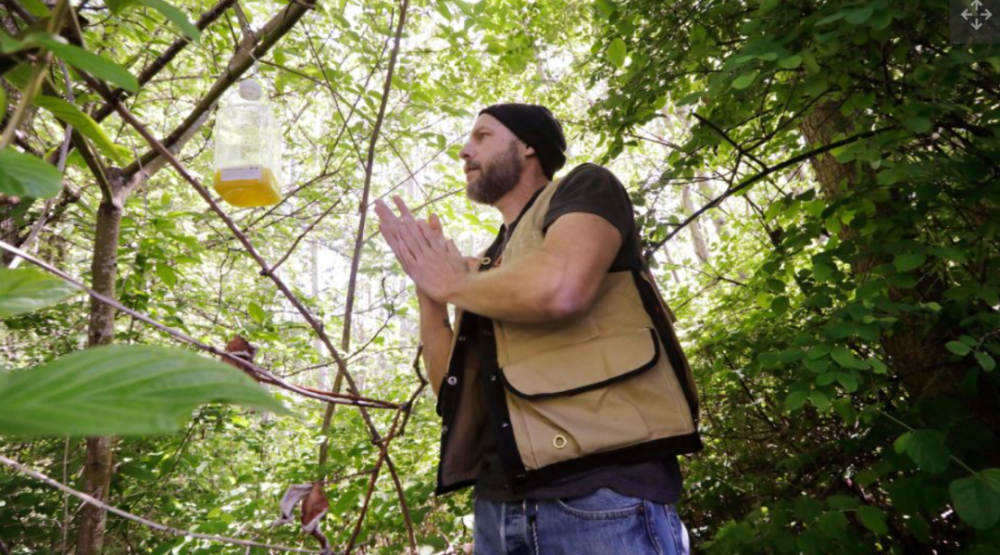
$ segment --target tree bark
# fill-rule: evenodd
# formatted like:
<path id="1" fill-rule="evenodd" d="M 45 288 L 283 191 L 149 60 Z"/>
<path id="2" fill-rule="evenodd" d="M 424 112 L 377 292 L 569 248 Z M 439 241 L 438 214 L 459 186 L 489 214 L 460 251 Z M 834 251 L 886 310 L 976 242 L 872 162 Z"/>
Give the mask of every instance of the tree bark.
<path id="1" fill-rule="evenodd" d="M 955 393 L 962 379 L 955 368 L 942 364 L 949 356 L 943 345 L 950 336 L 950 331 L 927 326 L 926 320 L 910 314 L 900 314 L 898 325 L 891 334 L 882 335 L 880 342 L 887 357 L 886 363 L 900 379 L 906 391 L 914 397 L 931 397 L 944 393 Z M 828 152 L 812 158 L 811 163 L 824 196 L 830 199 L 834 199 L 855 188 L 861 179 L 875 179 L 871 169 L 865 165 L 860 176 L 853 164 L 841 164 Z M 804 116 L 800 126 L 802 133 L 811 144 L 829 145 L 837 133 L 850 134 L 852 125 L 850 120 L 840 112 L 837 102 L 827 101 L 817 105 L 812 112 Z M 940 302 L 947 284 L 944 280 L 925 274 L 916 279 L 918 285 L 911 289 L 889 287 L 888 294 L 892 301 L 900 301 L 907 298 L 922 302 Z M 859 257 L 852 265 L 852 272 L 858 281 L 864 281 L 866 274 L 875 266 L 884 262 L 881 258 L 870 255 Z M 970 407 L 996 431 L 998 418 L 991 402 L 981 407 L 982 401 L 977 398 Z M 894 210 L 889 203 L 877 203 L 876 218 L 890 217 Z M 839 235 L 842 240 L 854 240 L 858 232 L 844 225 Z"/>
<path id="2" fill-rule="evenodd" d="M 109 298 L 116 298 L 117 254 L 125 193 L 125 185 L 119 170 L 109 167 L 108 178 L 110 189 L 104 196 L 97 212 L 94 251 L 91 267 L 91 288 Z M 86 453 L 83 473 L 84 491 L 101 501 L 107 501 L 110 482 L 113 472 L 113 449 L 114 439 L 110 437 L 91 437 L 86 439 Z M 102 552 L 106 526 L 106 510 L 86 503 L 81 511 L 76 554 L 81 555 L 97 555 Z M 88 338 L 88 348 L 111 344 L 114 340 L 116 309 L 91 297 L 91 307 Z"/>
<path id="3" fill-rule="evenodd" d="M 705 237 L 699 221 L 696 220 L 691 222 L 690 228 L 696 255 L 702 264 L 708 263 L 710 255 L 707 241 Z M 683 206 L 685 214 L 689 216 L 694 213 L 695 207 L 691 195 L 691 189 L 690 185 L 685 185 L 683 189 L 682 198 Z"/>

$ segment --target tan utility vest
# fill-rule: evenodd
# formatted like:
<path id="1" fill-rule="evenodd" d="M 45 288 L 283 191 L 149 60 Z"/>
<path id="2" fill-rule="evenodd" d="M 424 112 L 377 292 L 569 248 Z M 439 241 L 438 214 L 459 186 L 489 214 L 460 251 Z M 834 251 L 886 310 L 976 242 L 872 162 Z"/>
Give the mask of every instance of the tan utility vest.
<path id="1" fill-rule="evenodd" d="M 438 494 L 469 485 L 482 467 L 482 435 L 490 432 L 499 436 L 501 460 L 513 491 L 541 485 L 575 472 L 609 464 L 624 464 L 697 451 L 702 447 L 697 430 L 697 398 L 693 377 L 671 324 L 671 315 L 647 271 L 621 271 L 606 273 L 592 306 L 584 313 L 570 319 L 540 323 L 518 323 L 493 319 L 497 375 L 484 375 L 479 352 L 464 352 L 463 312 L 458 310 L 447 376 L 442 384 L 438 408 L 444 419 Z M 551 199 L 561 180 L 544 187 L 518 221 L 502 254 L 505 265 L 542 247 L 544 238 L 542 224 Z M 499 381 L 502 385 L 484 406 L 478 388 L 484 388 L 483 380 Z"/>

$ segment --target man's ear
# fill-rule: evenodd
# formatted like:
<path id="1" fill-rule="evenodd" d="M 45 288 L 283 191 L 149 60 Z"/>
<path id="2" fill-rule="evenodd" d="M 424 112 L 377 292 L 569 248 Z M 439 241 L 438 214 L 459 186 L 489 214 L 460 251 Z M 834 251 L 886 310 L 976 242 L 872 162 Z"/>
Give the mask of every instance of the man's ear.
<path id="1" fill-rule="evenodd" d="M 536 154 L 536 153 L 535 149 L 531 146 L 525 144 L 526 148 L 525 153 L 527 156 L 531 156 Z"/>

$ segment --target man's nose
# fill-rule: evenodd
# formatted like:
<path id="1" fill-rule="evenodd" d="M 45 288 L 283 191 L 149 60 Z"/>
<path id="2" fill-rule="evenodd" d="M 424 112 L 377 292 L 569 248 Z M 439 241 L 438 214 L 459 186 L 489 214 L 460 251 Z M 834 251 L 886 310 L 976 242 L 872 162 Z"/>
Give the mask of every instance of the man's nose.
<path id="1" fill-rule="evenodd" d="M 467 161 L 472 158 L 472 149 L 470 144 L 466 143 L 461 150 L 459 154 L 460 158 Z"/>

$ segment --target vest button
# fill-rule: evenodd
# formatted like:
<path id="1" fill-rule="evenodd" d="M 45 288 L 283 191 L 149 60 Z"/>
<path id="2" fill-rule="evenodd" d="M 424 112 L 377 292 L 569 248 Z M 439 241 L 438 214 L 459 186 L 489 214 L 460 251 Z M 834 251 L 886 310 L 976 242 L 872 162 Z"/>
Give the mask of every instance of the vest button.
<path id="1" fill-rule="evenodd" d="M 447 379 L 447 383 L 450 385 L 454 385 L 458 383 L 457 377 L 453 376 L 449 376 Z"/>
<path id="2" fill-rule="evenodd" d="M 463 342 L 466 340 L 466 336 L 464 335 L 459 335 L 457 339 L 459 342 Z"/>
<path id="3" fill-rule="evenodd" d="M 446 435 L 449 430 L 449 428 L 447 425 L 443 425 L 445 426 L 442 426 L 442 435 Z"/>
<path id="4" fill-rule="evenodd" d="M 495 373 L 490 376 L 490 380 L 491 382 L 495 382 L 497 379 L 497 377 Z"/>
<path id="5" fill-rule="evenodd" d="M 524 483 L 526 480 L 526 476 L 523 474 L 518 474 L 515 479 L 517 483 Z"/>
<path id="6" fill-rule="evenodd" d="M 501 426 L 501 428 L 505 428 L 504 429 L 509 427 L 509 423 L 505 421 L 504 421 Z"/>
<path id="7" fill-rule="evenodd" d="M 481 264 L 485 265 L 489 265 L 491 262 L 492 261 L 490 257 L 483 257 L 481 261 Z"/>

